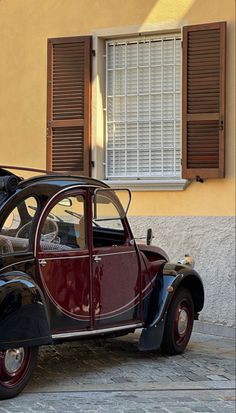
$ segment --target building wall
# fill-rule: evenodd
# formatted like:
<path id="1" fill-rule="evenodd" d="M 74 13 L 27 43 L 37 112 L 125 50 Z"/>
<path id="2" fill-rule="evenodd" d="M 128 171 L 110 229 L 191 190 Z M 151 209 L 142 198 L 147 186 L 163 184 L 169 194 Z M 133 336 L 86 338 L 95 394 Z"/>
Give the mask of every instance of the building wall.
<path id="1" fill-rule="evenodd" d="M 166 248 L 173 259 L 186 252 L 191 253 L 196 257 L 197 267 L 203 276 L 206 289 L 206 303 L 201 320 L 232 326 L 233 299 L 232 295 L 233 271 L 233 241 L 234 237 L 233 228 L 235 207 L 235 0 L 225 0 L 223 6 L 221 0 L 122 0 L 118 1 L 114 0 L 0 0 L 0 17 L 1 37 L 0 60 L 0 120 L 1 154 L 0 160 L 2 164 L 22 165 L 40 168 L 46 168 L 46 115 L 47 39 L 54 37 L 88 35 L 93 35 L 95 49 L 99 44 L 99 39 L 112 35 L 136 34 L 146 32 L 164 32 L 168 30 L 179 30 L 186 25 L 226 20 L 228 28 L 226 122 L 226 179 L 208 179 L 203 183 L 192 182 L 184 191 L 134 191 L 130 214 L 135 231 L 144 232 L 147 226 L 153 226 L 157 244 Z M 104 136 L 102 107 L 103 103 L 101 91 L 103 81 L 98 73 L 93 79 L 93 118 L 92 122 L 93 158 L 98 161 L 94 174 L 101 178 L 101 156 Z M 93 70 L 100 63 L 98 58 L 94 64 Z"/>
<path id="2" fill-rule="evenodd" d="M 141 237 L 145 236 L 147 228 L 152 227 L 154 236 L 153 244 L 158 245 L 168 253 L 171 262 L 175 262 L 186 254 L 192 255 L 195 260 L 195 268 L 201 275 L 204 283 L 205 291 L 205 305 L 200 317 L 200 321 L 210 323 L 221 324 L 231 327 L 235 325 L 235 291 L 234 287 L 235 273 L 235 221 L 234 217 L 204 217 L 200 216 L 156 217 L 150 216 L 148 217 L 130 217 L 130 221 L 133 231 L 135 237 Z"/>

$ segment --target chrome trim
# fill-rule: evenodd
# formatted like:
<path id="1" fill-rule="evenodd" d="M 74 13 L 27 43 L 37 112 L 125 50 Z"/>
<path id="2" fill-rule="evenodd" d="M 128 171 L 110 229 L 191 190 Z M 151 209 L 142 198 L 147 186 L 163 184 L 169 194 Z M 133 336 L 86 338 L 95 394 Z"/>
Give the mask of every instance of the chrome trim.
<path id="1" fill-rule="evenodd" d="M 187 254 L 185 254 L 185 256 L 178 259 L 177 263 L 182 265 L 186 265 L 191 267 L 194 268 L 195 264 L 195 262 L 192 256 L 191 256 Z"/>
<path id="2" fill-rule="evenodd" d="M 124 251 L 122 252 L 107 253 L 103 254 L 103 253 L 94 254 L 93 257 L 97 256 L 101 257 L 106 256 L 116 255 L 127 254 L 136 253 L 136 251 Z"/>
<path id="3" fill-rule="evenodd" d="M 5 369 L 7 372 L 7 373 L 11 375 L 17 372 L 21 367 L 24 361 L 25 352 L 23 347 L 19 347 L 21 348 L 10 349 L 6 350 L 4 357 L 4 361 Z"/>
<path id="4" fill-rule="evenodd" d="M 34 257 L 32 260 L 32 258 L 28 260 L 26 260 L 20 261 L 15 263 L 15 262 L 4 267 L 0 269 L 0 274 L 1 276 L 1 272 L 6 269 L 17 265 L 20 264 L 26 263 L 28 262 L 32 262 L 36 259 Z"/>
<path id="5" fill-rule="evenodd" d="M 76 259 L 89 258 L 89 255 L 81 255 L 83 256 L 79 255 L 81 256 L 67 256 L 63 257 L 65 256 L 60 257 L 62 256 L 50 257 L 45 257 L 44 259 L 47 261 L 57 260 L 72 259 Z M 51 251 L 54 252 L 56 251 Z M 47 252 L 49 252 L 48 250 Z M 40 262 L 40 259 L 39 260 Z"/>
<path id="6" fill-rule="evenodd" d="M 39 261 L 38 261 L 41 266 L 45 266 L 47 263 L 48 262 L 44 259 L 39 259 Z"/>
<path id="7" fill-rule="evenodd" d="M 92 257 L 94 258 L 93 259 L 96 263 L 101 261 L 102 259 L 102 258 L 96 255 Z"/>
<path id="8" fill-rule="evenodd" d="M 189 320 L 188 314 L 186 310 L 183 308 L 182 308 L 179 313 L 178 318 L 178 325 L 177 323 L 178 331 L 179 335 L 183 335 L 186 332 Z"/>
<path id="9" fill-rule="evenodd" d="M 74 259 L 79 259 L 88 258 L 91 256 L 88 254 L 84 255 L 80 255 L 68 256 L 60 256 L 60 255 L 53 257 L 46 257 L 43 259 L 47 261 L 50 260 L 55 260 Z M 127 254 L 136 253 L 136 251 L 125 251 L 123 252 L 117 252 L 104 254 L 100 253 L 92 255 L 93 260 L 96 262 L 101 261 L 102 257 L 105 256 L 111 256 L 116 255 Z M 39 258 L 39 264 L 40 262 L 41 258 L 40 260 Z M 50 251 L 45 251 L 48 252 L 52 252 Z M 58 251 L 53 251 L 56 252 Z"/>
<path id="10" fill-rule="evenodd" d="M 93 335 L 98 334 L 102 334 L 107 332 L 111 332 L 124 330 L 128 329 L 127 330 L 134 328 L 138 328 L 143 327 L 143 324 L 141 323 L 137 324 L 134 324 L 123 326 L 116 327 L 112 328 L 102 329 L 87 331 L 76 332 L 68 333 L 63 333 L 53 334 L 52 336 L 53 340 L 55 338 L 65 338 L 76 337 Z"/>

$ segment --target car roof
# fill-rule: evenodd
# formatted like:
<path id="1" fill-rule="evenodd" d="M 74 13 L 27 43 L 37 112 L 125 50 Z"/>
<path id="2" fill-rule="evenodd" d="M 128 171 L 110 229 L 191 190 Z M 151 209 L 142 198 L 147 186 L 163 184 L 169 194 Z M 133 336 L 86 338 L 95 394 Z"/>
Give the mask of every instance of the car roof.
<path id="1" fill-rule="evenodd" d="M 63 181 L 65 186 L 70 182 L 78 185 L 89 186 L 96 186 L 100 187 L 109 188 L 109 185 L 97 179 L 86 176 L 73 175 L 73 173 L 61 172 L 52 172 L 40 169 L 30 168 L 11 166 L 0 166 L 0 177 L 4 178 L 5 177 L 9 177 L 11 176 L 16 178 L 17 182 L 17 189 L 22 189 L 27 187 L 35 183 L 48 183 L 63 186 Z M 43 172 L 43 175 L 39 175 L 26 179 L 22 178 L 22 177 L 11 172 L 9 169 L 26 171 L 41 173 Z"/>
<path id="2" fill-rule="evenodd" d="M 18 189 L 23 189 L 29 186 L 36 184 L 49 184 L 59 186 L 61 187 L 76 184 L 76 185 L 87 186 L 92 186 L 108 188 L 110 187 L 105 183 L 99 180 L 92 178 L 83 176 L 54 174 L 45 174 L 47 175 L 42 175 L 34 177 L 20 181 L 18 185 Z"/>
<path id="3" fill-rule="evenodd" d="M 72 175 L 65 173 L 52 173 L 48 172 L 41 175 L 35 176 L 28 179 L 24 179 L 21 177 L 1 167 L 0 168 L 0 208 L 6 202 L 13 197 L 17 196 L 21 193 L 27 193 L 32 190 L 37 194 L 41 194 L 45 193 L 50 197 L 59 190 L 65 188 L 69 188 L 74 186 L 102 188 L 110 188 L 108 185 L 101 181 L 90 177 Z M 9 184 L 9 180 L 12 180 L 12 188 Z M 21 168 L 21 170 L 31 170 L 26 168 Z M 39 171 L 31 169 L 32 172 L 39 172 Z M 18 168 L 13 167 L 14 170 Z"/>

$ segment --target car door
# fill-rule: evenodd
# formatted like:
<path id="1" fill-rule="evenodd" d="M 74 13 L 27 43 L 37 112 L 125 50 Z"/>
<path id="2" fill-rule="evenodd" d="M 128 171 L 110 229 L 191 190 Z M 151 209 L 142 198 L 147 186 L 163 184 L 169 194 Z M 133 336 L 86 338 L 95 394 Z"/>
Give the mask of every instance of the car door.
<path id="1" fill-rule="evenodd" d="M 62 331 L 82 330 L 90 328 L 91 324 L 90 264 L 90 256 L 89 252 L 87 230 L 85 224 L 87 220 L 87 193 L 84 189 L 61 194 L 52 201 L 44 213 L 40 224 L 37 239 L 36 255 L 38 262 L 38 271 L 41 282 L 48 304 L 52 332 L 55 334 Z"/>
<path id="2" fill-rule="evenodd" d="M 122 206 L 114 191 L 107 189 L 102 189 L 96 191 L 93 197 L 92 242 L 92 260 L 93 282 L 93 306 L 94 324 L 95 328 L 115 326 L 140 323 L 141 319 L 140 308 L 140 264 L 135 245 L 131 242 L 132 236 Z"/>

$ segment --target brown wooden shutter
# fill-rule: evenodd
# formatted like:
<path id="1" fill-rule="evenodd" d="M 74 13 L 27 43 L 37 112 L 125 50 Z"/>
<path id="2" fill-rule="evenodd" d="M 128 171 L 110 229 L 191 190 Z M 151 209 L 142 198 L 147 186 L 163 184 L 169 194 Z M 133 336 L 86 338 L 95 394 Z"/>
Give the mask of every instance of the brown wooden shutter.
<path id="1" fill-rule="evenodd" d="M 47 170 L 69 172 L 80 175 L 90 175 L 90 126 L 91 92 L 90 88 L 91 82 L 91 37 L 76 37 L 72 38 L 60 38 L 48 40 L 48 99 L 47 122 Z"/>
<path id="2" fill-rule="evenodd" d="M 224 146 L 225 124 L 225 88 L 226 66 L 226 22 L 222 22 L 192 26 L 183 27 L 183 74 L 182 119 L 183 140 L 182 161 L 182 174 L 183 178 L 217 178 L 224 177 Z"/>

